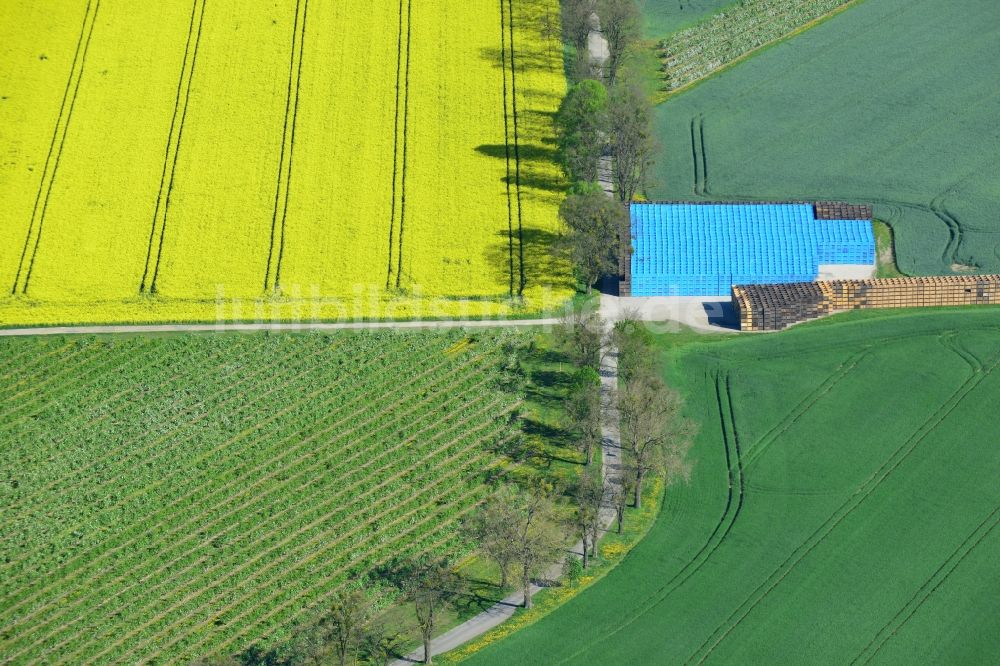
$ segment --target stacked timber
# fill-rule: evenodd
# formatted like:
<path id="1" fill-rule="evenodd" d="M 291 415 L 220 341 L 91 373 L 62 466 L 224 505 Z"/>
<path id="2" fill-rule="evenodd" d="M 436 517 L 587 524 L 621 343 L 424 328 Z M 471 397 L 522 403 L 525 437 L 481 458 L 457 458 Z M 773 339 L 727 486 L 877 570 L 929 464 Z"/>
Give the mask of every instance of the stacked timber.
<path id="1" fill-rule="evenodd" d="M 869 220 L 873 219 L 873 210 L 871 205 L 858 205 L 839 202 L 816 202 L 814 205 L 814 215 L 817 220 Z"/>
<path id="2" fill-rule="evenodd" d="M 1000 304 L 1000 275 L 977 275 L 830 281 L 784 284 L 744 285 L 734 286 L 732 290 L 732 303 L 739 316 L 742 331 L 766 331 L 781 330 L 793 324 L 835 312 L 857 309 L 928 307 Z"/>

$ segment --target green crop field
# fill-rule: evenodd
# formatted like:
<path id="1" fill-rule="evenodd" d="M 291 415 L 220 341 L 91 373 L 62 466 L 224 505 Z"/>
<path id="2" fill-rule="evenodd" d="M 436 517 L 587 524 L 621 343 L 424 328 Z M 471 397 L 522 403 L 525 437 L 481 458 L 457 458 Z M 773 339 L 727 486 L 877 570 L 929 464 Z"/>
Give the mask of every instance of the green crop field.
<path id="1" fill-rule="evenodd" d="M 663 147 L 648 195 L 658 199 L 840 199 L 875 203 L 876 216 L 894 226 L 900 270 L 910 274 L 937 274 L 966 268 L 1000 272 L 1000 138 L 995 125 L 1000 112 L 1000 92 L 995 84 L 1000 52 L 1000 6 L 992 0 L 968 0 L 957 6 L 932 0 L 867 0 L 807 32 L 667 101 L 656 110 L 656 130 Z"/>
<path id="2" fill-rule="evenodd" d="M 504 365 L 524 333 L 450 332 L 83 338 L 0 339 L 0 663 L 183 663 L 212 652 L 232 653 L 287 629 L 333 590 L 391 558 L 431 551 L 456 555 L 469 550 L 457 533 L 458 520 L 488 491 L 482 477 L 504 460 L 495 449 L 520 433 L 512 414 L 522 397 L 506 383 Z"/>
<path id="3" fill-rule="evenodd" d="M 1000 581 L 995 570 L 1000 554 L 1000 424 L 994 410 L 1000 394 L 1000 309 L 846 315 L 773 335 L 738 337 L 662 336 L 671 381 L 685 393 L 691 415 L 701 424 L 690 482 L 669 488 L 661 515 L 647 538 L 606 578 L 536 624 L 480 652 L 471 662 L 488 664 L 873 663 L 990 663 L 1000 649 Z"/>

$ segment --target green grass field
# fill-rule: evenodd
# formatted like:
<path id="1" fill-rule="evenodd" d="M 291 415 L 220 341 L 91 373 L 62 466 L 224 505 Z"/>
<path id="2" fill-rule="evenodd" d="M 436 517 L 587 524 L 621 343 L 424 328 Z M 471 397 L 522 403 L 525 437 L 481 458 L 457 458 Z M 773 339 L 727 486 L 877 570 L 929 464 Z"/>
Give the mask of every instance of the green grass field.
<path id="1" fill-rule="evenodd" d="M 330 592 L 394 557 L 430 551 L 461 555 L 470 548 L 457 534 L 458 522 L 489 490 L 482 480 L 506 460 L 495 448 L 519 435 L 518 422 L 510 417 L 525 396 L 507 383 L 502 366 L 528 333 L 449 331 L 445 332 L 82 338 L 0 339 L 0 661 L 14 663 L 184 663 L 205 654 L 241 652 L 252 643 L 279 638 Z"/>
<path id="2" fill-rule="evenodd" d="M 960 5 L 929 0 L 868 0 L 803 34 L 668 100 L 656 110 L 656 130 L 663 146 L 648 193 L 654 199 L 841 199 L 875 203 L 876 216 L 894 226 L 899 268 L 907 274 L 935 274 L 971 267 L 984 272 L 1000 270 L 1000 135 L 995 128 L 1000 106 L 995 72 L 1000 56 L 1000 7 L 992 0 L 968 0 Z"/>
<path id="3" fill-rule="evenodd" d="M 649 535 L 608 577 L 536 624 L 474 656 L 472 663 L 494 664 L 719 663 L 989 663 L 1000 649 L 1000 584 L 995 565 L 1000 555 L 1000 448 L 1000 425 L 993 406 L 1000 398 L 1000 309 L 851 314 L 813 323 L 780 334 L 739 337 L 661 336 L 671 381 L 686 395 L 691 416 L 701 424 L 691 482 L 668 489 L 662 513 Z"/>

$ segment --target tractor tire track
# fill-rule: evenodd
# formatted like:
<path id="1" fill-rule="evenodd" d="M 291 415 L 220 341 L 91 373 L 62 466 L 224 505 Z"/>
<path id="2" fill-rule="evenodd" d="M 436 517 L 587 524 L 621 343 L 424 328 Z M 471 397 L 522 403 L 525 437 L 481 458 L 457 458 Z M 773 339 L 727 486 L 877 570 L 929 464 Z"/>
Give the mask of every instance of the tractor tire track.
<path id="1" fill-rule="evenodd" d="M 509 99 L 510 95 L 507 74 L 507 45 L 504 4 L 506 0 L 499 0 L 500 18 L 500 46 L 501 68 L 503 83 L 503 100 L 504 132 L 506 171 L 505 183 L 506 187 L 508 232 L 509 286 L 509 295 L 513 298 L 515 291 L 514 238 L 513 222 L 514 218 L 514 196 L 513 192 L 514 172 L 512 165 L 510 109 Z"/>
<path id="2" fill-rule="evenodd" d="M 966 538 L 920 587 L 907 603 L 897 613 L 893 618 L 882 627 L 860 653 L 852 660 L 850 664 L 869 664 L 881 649 L 898 633 L 919 610 L 926 601 L 938 590 L 969 555 L 990 535 L 1000 522 L 1000 506 L 997 506 Z"/>
<path id="3" fill-rule="evenodd" d="M 517 207 L 518 236 L 519 280 L 517 294 L 520 298 L 523 293 L 526 283 L 524 264 L 524 241 L 522 211 L 522 197 L 519 116 L 517 94 L 517 71 L 516 58 L 514 9 L 513 0 L 507 0 L 508 16 L 508 32 L 510 60 L 512 116 L 513 121 L 514 143 L 515 179 Z"/>
<path id="4" fill-rule="evenodd" d="M 284 249 L 286 224 L 292 174 L 296 130 L 300 96 L 300 86 L 309 0 L 296 0 L 285 112 L 274 205 L 271 228 L 271 237 L 265 275 L 264 292 L 278 293 L 280 289 L 280 272 Z"/>
<path id="5" fill-rule="evenodd" d="M 402 254 L 405 218 L 406 198 L 405 188 L 407 168 L 409 109 L 409 85 L 410 73 L 412 0 L 399 0 L 399 21 L 397 49 L 396 102 L 394 125 L 393 169 L 391 212 L 388 241 L 388 255 L 386 289 L 402 287 L 403 258 Z"/>
<path id="6" fill-rule="evenodd" d="M 871 354 L 870 348 L 866 348 L 847 359 L 840 367 L 805 398 L 787 415 L 761 438 L 749 451 L 745 460 L 745 465 L 748 470 L 753 464 L 769 447 L 806 414 L 824 397 L 857 368 L 861 361 Z"/>
<path id="7" fill-rule="evenodd" d="M 184 125 L 193 81 L 202 31 L 206 0 L 193 0 L 188 34 L 175 99 L 174 110 L 169 129 L 160 184 L 157 196 L 148 244 L 144 270 L 139 289 L 139 293 L 145 293 L 148 287 L 153 294 L 156 290 L 156 278 L 159 269 L 171 193 L 173 188 Z"/>
<path id="8" fill-rule="evenodd" d="M 840 507 L 784 560 L 730 615 L 685 662 L 701 664 L 709 658 L 712 653 L 795 568 L 805 558 L 810 554 L 848 517 L 868 499 L 872 494 L 910 455 L 961 403 L 976 387 L 1000 365 L 1000 355 L 997 355 L 987 370 L 968 379 L 920 426 L 889 457 Z"/>
<path id="9" fill-rule="evenodd" d="M 86 61 L 100 5 L 100 0 L 88 0 L 83 21 L 70 71 L 50 145 L 46 158 L 28 229 L 11 292 L 12 295 L 27 294 L 30 279 L 40 243 L 47 208 L 57 174 L 61 155 L 72 119 L 73 111 L 86 65 Z"/>
<path id="10" fill-rule="evenodd" d="M 693 173 L 693 194 L 697 196 L 701 196 L 701 162 L 699 154 L 699 146 L 697 125 L 699 120 L 699 116 L 693 116 L 689 125 L 691 150 Z"/>
<path id="11" fill-rule="evenodd" d="M 949 240 L 942 254 L 942 261 L 948 266 L 960 263 L 957 259 L 958 250 L 963 238 L 963 230 L 959 221 L 950 213 L 944 208 L 944 200 L 947 196 L 947 192 L 934 198 L 930 203 L 927 211 L 931 212 L 943 222 L 947 228 L 949 233 Z"/>

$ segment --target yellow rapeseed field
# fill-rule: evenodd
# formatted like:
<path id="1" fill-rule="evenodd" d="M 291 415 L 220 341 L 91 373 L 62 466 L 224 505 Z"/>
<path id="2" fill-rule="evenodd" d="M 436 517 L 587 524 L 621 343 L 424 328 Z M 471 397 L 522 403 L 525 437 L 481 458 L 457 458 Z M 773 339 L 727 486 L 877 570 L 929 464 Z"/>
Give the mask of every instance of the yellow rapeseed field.
<path id="1" fill-rule="evenodd" d="M 168 0 L 137 5 L 119 0 L 66 0 L 57 3 L 5 0 L 0 12 L 0 325 L 88 322 L 207 321 L 222 319 L 312 319 L 528 315 L 555 307 L 572 293 L 566 265 L 550 258 L 563 182 L 552 157 L 552 116 L 564 90 L 557 1 L 384 0 L 287 0 L 250 4 L 237 0 Z"/>

